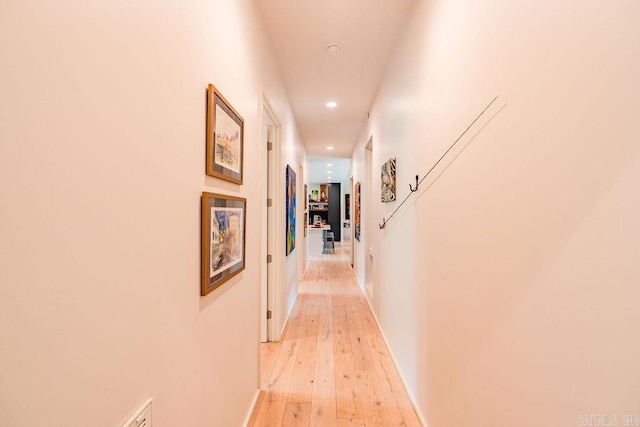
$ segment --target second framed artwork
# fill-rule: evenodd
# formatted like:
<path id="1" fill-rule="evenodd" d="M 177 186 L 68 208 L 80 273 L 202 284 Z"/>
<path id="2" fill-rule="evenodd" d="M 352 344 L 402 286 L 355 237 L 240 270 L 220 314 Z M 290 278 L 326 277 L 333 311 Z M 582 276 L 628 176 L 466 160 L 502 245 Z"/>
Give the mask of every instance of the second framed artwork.
<path id="1" fill-rule="evenodd" d="M 296 172 L 287 164 L 286 171 L 286 257 L 295 249 L 296 237 Z"/>
<path id="2" fill-rule="evenodd" d="M 202 192 L 201 257 L 201 296 L 207 295 L 225 282 L 245 269 L 245 238 L 246 216 L 246 199 L 238 197 L 223 195 L 214 193 Z"/>
<path id="3" fill-rule="evenodd" d="M 396 201 L 396 158 L 391 158 L 381 166 L 381 201 L 386 203 L 387 202 Z"/>
<path id="4" fill-rule="evenodd" d="M 361 186 L 360 182 L 355 183 L 354 210 L 354 236 L 356 240 L 360 241 L 361 231 Z"/>
<path id="5" fill-rule="evenodd" d="M 240 115 L 213 85 L 209 83 L 207 93 L 207 121 L 206 144 L 206 174 L 212 176 L 238 184 L 243 184 L 244 120 Z"/>

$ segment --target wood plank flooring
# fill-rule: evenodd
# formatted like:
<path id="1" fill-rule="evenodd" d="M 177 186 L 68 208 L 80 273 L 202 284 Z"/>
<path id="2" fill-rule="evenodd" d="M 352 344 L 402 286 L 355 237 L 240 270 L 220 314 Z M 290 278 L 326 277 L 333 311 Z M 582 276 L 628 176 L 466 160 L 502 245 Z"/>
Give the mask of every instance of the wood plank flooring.
<path id="1" fill-rule="evenodd" d="M 365 298 L 357 285 L 344 244 L 336 243 L 336 254 L 328 254 L 312 259 L 299 288 L 298 296 L 281 341 L 261 344 L 261 380 L 262 396 L 258 401 L 249 425 L 255 427 L 300 426 L 400 426 L 421 427 Z"/>

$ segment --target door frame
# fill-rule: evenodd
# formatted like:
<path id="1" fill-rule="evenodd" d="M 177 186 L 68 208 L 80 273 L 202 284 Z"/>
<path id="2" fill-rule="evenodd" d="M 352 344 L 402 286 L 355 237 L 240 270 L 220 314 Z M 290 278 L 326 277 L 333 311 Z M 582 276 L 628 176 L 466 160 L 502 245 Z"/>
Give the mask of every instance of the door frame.
<path id="1" fill-rule="evenodd" d="M 281 291 L 280 287 L 281 251 L 278 250 L 277 237 L 281 234 L 278 229 L 277 213 L 280 212 L 281 205 L 279 201 L 278 192 L 280 175 L 278 173 L 280 140 L 280 125 L 274 112 L 267 98 L 263 95 L 260 121 L 263 145 L 262 161 L 264 170 L 263 177 L 267 176 L 262 185 L 262 202 L 263 212 L 262 219 L 263 229 L 262 233 L 261 282 L 260 334 L 261 342 L 276 341 L 280 339 L 276 326 L 282 315 L 282 308 L 279 303 Z M 271 206 L 267 206 L 267 199 L 271 198 Z M 267 262 L 267 256 L 271 254 L 271 263 Z M 272 145 L 271 150 L 267 150 L 269 141 Z M 267 312 L 271 312 L 271 317 L 267 318 Z"/>
<path id="2" fill-rule="evenodd" d="M 373 181 L 373 136 L 370 137 L 364 149 L 364 208 L 360 212 L 366 212 L 363 223 L 364 227 L 364 242 L 365 252 L 364 256 L 365 266 L 365 288 L 368 298 L 373 302 L 374 292 L 373 263 L 372 224 L 373 220 L 373 199 L 372 195 Z"/>

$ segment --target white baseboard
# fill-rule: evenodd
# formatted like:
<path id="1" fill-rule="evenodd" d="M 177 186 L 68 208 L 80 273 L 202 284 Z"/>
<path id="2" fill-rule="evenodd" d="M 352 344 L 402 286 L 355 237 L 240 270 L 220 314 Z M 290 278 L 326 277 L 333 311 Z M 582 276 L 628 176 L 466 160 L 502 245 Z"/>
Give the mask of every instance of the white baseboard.
<path id="1" fill-rule="evenodd" d="M 368 300 L 371 301 L 373 298 L 373 283 L 369 283 L 365 285 L 366 292 Z M 371 307 L 371 302 L 370 305 Z"/>
<path id="2" fill-rule="evenodd" d="M 248 427 L 252 427 L 248 425 L 255 411 L 260 409 L 256 407 L 260 398 L 262 390 L 258 389 L 252 401 L 252 404 L 249 411 L 246 416 L 244 421 L 243 426 Z"/>
<path id="3" fill-rule="evenodd" d="M 374 318 L 383 339 L 391 357 L 393 363 L 404 387 L 415 412 L 419 420 L 424 427 L 428 427 L 426 422 L 416 403 L 415 397 L 408 387 L 404 376 L 402 372 L 399 368 L 399 366 L 392 350 L 381 326 L 374 310 L 373 309 L 371 302 L 365 292 L 363 292 Z"/>
<path id="4" fill-rule="evenodd" d="M 296 294 L 293 299 L 294 302 L 292 303 L 287 312 L 285 316 L 285 318 L 277 341 L 281 340 L 284 333 L 294 306 L 299 292 L 296 289 Z"/>

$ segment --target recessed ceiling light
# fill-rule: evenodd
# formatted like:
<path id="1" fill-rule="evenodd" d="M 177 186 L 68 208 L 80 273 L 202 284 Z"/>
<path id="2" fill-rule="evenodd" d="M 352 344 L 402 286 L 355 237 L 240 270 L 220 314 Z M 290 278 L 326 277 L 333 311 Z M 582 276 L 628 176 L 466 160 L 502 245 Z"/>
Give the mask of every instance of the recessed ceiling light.
<path id="1" fill-rule="evenodd" d="M 339 53 L 340 51 L 340 46 L 336 43 L 332 43 L 327 46 L 327 50 L 330 55 L 335 55 Z"/>
<path id="2" fill-rule="evenodd" d="M 326 165 L 329 167 L 330 167 L 333 165 L 331 164 Z"/>
<path id="3" fill-rule="evenodd" d="M 329 108 L 335 108 L 337 105 L 337 103 L 333 101 L 329 101 L 331 102 L 327 102 L 326 105 Z"/>
<path id="4" fill-rule="evenodd" d="M 331 174 L 333 172 L 330 170 L 328 170 L 328 174 Z"/>
<path id="5" fill-rule="evenodd" d="M 332 146 L 327 146 L 327 150 L 332 150 L 335 148 Z"/>

